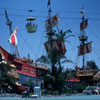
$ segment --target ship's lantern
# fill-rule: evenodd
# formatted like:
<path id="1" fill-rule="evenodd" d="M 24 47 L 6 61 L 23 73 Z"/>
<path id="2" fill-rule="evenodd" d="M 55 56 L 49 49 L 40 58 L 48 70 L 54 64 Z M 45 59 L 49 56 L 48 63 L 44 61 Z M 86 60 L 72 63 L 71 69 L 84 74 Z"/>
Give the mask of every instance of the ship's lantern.
<path id="1" fill-rule="evenodd" d="M 64 55 L 66 51 L 66 48 L 64 42 L 62 42 L 58 40 L 50 40 L 52 41 L 48 41 L 44 43 L 47 53 L 52 50 L 57 50 L 55 51 L 59 54 L 60 53 L 62 55 Z"/>
<path id="2" fill-rule="evenodd" d="M 37 25 L 32 22 L 37 19 L 33 18 L 35 17 L 29 17 L 25 20 L 28 21 L 26 25 L 27 31 L 28 33 L 32 33 L 36 32 L 37 28 Z"/>

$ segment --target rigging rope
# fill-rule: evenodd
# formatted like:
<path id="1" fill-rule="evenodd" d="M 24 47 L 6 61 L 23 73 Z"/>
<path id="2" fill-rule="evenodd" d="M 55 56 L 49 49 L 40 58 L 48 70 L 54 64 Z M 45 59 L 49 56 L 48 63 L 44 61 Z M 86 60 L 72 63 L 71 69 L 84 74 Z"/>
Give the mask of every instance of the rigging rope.
<path id="1" fill-rule="evenodd" d="M 45 34 L 45 30 L 44 29 L 43 34 L 41 37 L 39 45 L 37 50 L 37 54 L 38 54 L 36 58 L 37 59 L 40 52 L 39 52 L 41 48 L 41 44 L 43 43 L 43 38 Z"/>
<path id="2" fill-rule="evenodd" d="M 59 13 L 57 12 L 62 13 L 68 13 L 75 14 L 79 13 L 79 14 L 81 13 L 77 11 L 77 12 L 72 11 L 70 12 L 57 11 L 52 10 L 54 11 L 51 12 Z M 28 11 L 29 9 L 18 9 L 10 8 L 6 8 L 7 10 L 11 10 L 24 11 Z M 33 12 L 44 12 L 48 13 L 48 11 L 39 10 L 35 10 L 31 9 Z M 85 14 L 94 14 L 92 15 L 96 14 L 100 14 L 100 12 L 88 12 Z M 6 9 L 4 8 L 0 8 L 2 10 Z"/>
<path id="3" fill-rule="evenodd" d="M 99 43 L 100 42 L 100 39 L 99 38 L 94 31 L 94 29 L 93 31 L 90 25 L 90 29 L 94 36 L 95 38 L 96 36 L 96 41 L 97 39 Z M 100 45 L 100 44 L 99 44 L 99 45 Z"/>
<path id="4" fill-rule="evenodd" d="M 30 49 L 35 56 L 36 58 L 37 56 L 37 55 L 29 44 L 23 36 L 19 33 L 19 37 L 20 35 L 21 37 L 24 41 L 26 44 Z"/>
<path id="5" fill-rule="evenodd" d="M 96 52 L 95 48 L 92 48 L 92 51 L 93 49 L 98 59 L 98 64 L 96 65 L 99 65 L 100 63 L 100 55 Z"/>

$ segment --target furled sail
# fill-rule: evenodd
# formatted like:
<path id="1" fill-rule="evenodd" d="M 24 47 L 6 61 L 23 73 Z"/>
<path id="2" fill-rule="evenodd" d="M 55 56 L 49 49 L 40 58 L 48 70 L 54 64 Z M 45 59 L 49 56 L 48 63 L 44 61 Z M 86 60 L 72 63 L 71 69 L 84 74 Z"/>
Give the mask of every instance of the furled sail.
<path id="1" fill-rule="evenodd" d="M 51 50 L 55 50 L 59 53 L 63 55 L 65 54 L 66 50 L 66 48 L 64 42 L 61 42 L 57 40 L 53 40 L 51 41 L 52 42 L 48 41 L 44 43 L 47 53 Z"/>
<path id="2" fill-rule="evenodd" d="M 49 32 L 51 28 L 52 28 L 59 25 L 59 22 L 58 15 L 56 15 L 47 20 L 46 21 L 45 28 L 46 26 L 46 32 Z"/>
<path id="3" fill-rule="evenodd" d="M 83 45 L 78 46 L 78 54 L 79 56 L 83 55 L 87 53 L 90 53 L 92 50 L 92 46 L 91 45 L 92 41 L 90 42 L 89 42 Z"/>

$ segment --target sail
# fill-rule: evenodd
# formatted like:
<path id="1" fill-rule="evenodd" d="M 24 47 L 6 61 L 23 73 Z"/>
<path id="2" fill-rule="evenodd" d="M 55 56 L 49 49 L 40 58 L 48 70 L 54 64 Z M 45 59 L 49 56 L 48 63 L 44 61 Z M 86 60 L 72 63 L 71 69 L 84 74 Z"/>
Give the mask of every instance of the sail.
<path id="1" fill-rule="evenodd" d="M 88 19 L 86 19 L 86 20 L 81 22 L 80 25 L 80 30 L 82 30 L 88 27 Z"/>
<path id="2" fill-rule="evenodd" d="M 87 53 L 90 53 L 92 50 L 92 46 L 91 45 L 92 41 L 90 42 L 89 42 L 84 45 L 82 45 L 78 46 L 78 54 L 79 56 L 83 55 Z"/>
<path id="3" fill-rule="evenodd" d="M 45 23 L 46 30 L 47 32 L 51 30 L 50 29 L 54 27 L 59 25 L 59 22 L 58 15 L 56 15 L 50 18 L 51 19 L 46 20 L 46 25 Z"/>
<path id="4" fill-rule="evenodd" d="M 53 41 L 48 41 L 44 43 L 47 53 L 51 50 L 55 50 L 62 55 L 64 55 L 66 52 L 66 48 L 64 42 L 61 42 L 57 40 L 51 40 Z"/>
<path id="5" fill-rule="evenodd" d="M 51 50 L 52 49 L 60 50 L 59 49 L 57 45 L 56 41 L 50 41 L 52 42 L 49 41 L 44 44 L 47 52 Z"/>

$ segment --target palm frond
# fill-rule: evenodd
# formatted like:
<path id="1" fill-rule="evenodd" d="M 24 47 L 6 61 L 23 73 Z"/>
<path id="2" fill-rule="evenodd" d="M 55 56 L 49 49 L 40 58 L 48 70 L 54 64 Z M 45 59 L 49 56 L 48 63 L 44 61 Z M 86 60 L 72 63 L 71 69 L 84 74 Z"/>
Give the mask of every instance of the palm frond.
<path id="1" fill-rule="evenodd" d="M 70 41 L 68 40 L 63 41 L 66 42 L 70 43 Z"/>
<path id="2" fill-rule="evenodd" d="M 61 62 L 63 65 L 66 61 L 68 63 L 72 63 L 74 62 L 68 59 L 66 59 Z"/>
<path id="3" fill-rule="evenodd" d="M 47 56 L 42 55 L 41 57 L 36 60 L 36 62 L 45 63 L 46 64 L 50 64 L 50 62 Z"/>
<path id="4" fill-rule="evenodd" d="M 75 35 L 70 35 L 66 36 L 66 38 L 73 37 L 75 37 Z"/>

